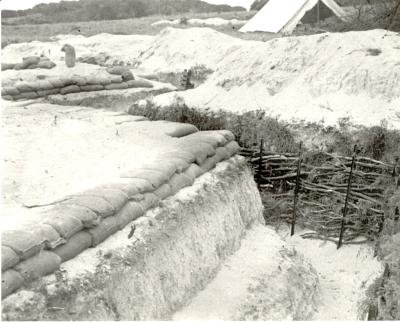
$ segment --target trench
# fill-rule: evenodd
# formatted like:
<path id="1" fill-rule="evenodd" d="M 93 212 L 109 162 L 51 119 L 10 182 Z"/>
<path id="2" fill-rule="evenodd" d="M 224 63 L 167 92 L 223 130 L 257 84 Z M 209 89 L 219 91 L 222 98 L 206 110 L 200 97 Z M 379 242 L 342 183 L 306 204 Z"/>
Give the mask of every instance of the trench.
<path id="1" fill-rule="evenodd" d="M 279 320 L 359 319 L 358 309 L 368 285 L 381 273 L 381 265 L 372 255 L 368 246 L 356 247 L 347 244 L 340 252 L 333 252 L 331 244 L 317 241 L 305 241 L 298 235 L 290 238 L 284 228 L 275 232 L 275 227 L 265 227 L 262 202 L 252 174 L 240 156 L 221 165 L 195 182 L 194 187 L 186 188 L 138 221 L 136 235 L 139 243 L 132 245 L 131 241 L 126 240 L 130 227 L 119 232 L 95 249 L 90 249 L 72 260 L 63 264 L 61 277 L 50 276 L 39 282 L 33 283 L 31 287 L 3 301 L 3 316 L 6 320 L 25 319 L 61 320 L 65 319 L 86 320 L 137 320 L 166 319 Z M 63 105 L 83 105 L 99 108 L 112 107 L 122 111 L 132 97 L 118 98 L 111 95 L 107 98 L 86 98 L 78 102 L 71 98 L 63 101 Z M 147 97 L 148 93 L 140 93 L 134 100 Z"/>

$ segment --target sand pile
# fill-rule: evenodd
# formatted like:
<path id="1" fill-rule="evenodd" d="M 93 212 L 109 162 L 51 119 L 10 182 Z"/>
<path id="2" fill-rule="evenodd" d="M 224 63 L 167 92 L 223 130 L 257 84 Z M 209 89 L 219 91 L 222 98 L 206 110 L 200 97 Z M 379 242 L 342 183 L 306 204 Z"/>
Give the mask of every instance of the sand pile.
<path id="1" fill-rule="evenodd" d="M 205 65 L 209 68 L 214 69 L 223 64 L 224 58 L 232 52 L 239 48 L 244 43 L 241 40 L 227 36 L 212 29 L 206 28 L 177 29 L 169 27 L 160 32 L 154 39 L 151 44 L 140 57 L 140 62 L 139 69 L 144 71 L 153 72 L 161 72 L 178 71 L 198 65 Z"/>
<path id="2" fill-rule="evenodd" d="M 179 72 L 190 67 L 201 65 L 214 71 L 202 85 L 194 89 L 179 93 L 188 105 L 201 108 L 224 109 L 236 112 L 263 109 L 271 116 L 290 121 L 322 122 L 326 125 L 335 125 L 340 118 L 349 118 L 354 124 L 379 125 L 383 120 L 391 127 L 400 128 L 400 66 L 398 58 L 400 54 L 400 37 L 395 33 L 380 30 L 340 33 L 327 33 L 309 36 L 276 38 L 266 42 L 240 40 L 208 28 L 177 29 L 168 27 L 155 36 L 128 36 L 101 34 L 91 37 L 73 36 L 69 35 L 56 37 L 54 42 L 35 42 L 10 45 L 4 48 L 2 56 L 4 62 L 15 61 L 25 56 L 45 54 L 57 63 L 63 54 L 60 50 L 62 44 L 68 42 L 76 48 L 78 59 L 84 57 L 86 62 L 103 65 L 123 64 L 132 66 L 134 74 L 145 74 Z M 168 93 L 155 100 L 160 102 L 177 101 L 168 97 L 177 93 Z"/>
<path id="3" fill-rule="evenodd" d="M 8 63 L 20 62 L 21 57 L 44 54 L 56 63 L 63 61 L 64 53 L 60 50 L 65 43 L 72 45 L 75 49 L 77 54 L 77 58 L 100 56 L 99 61 L 103 61 L 105 65 L 119 64 L 122 60 L 126 64 L 130 63 L 132 66 L 136 61 L 136 57 L 140 56 L 140 52 L 147 48 L 154 37 L 143 35 L 114 35 L 104 33 L 89 37 L 71 35 L 60 35 L 53 37 L 51 42 L 45 42 L 33 41 L 28 43 L 12 44 L 5 47 L 2 51 L 2 61 Z"/>
<path id="4" fill-rule="evenodd" d="M 242 41 L 205 28 L 197 28 L 182 30 L 169 29 L 164 30 L 165 36 L 157 39 L 161 41 L 148 49 L 142 57 L 146 60 L 143 66 L 148 66 L 164 60 L 165 65 L 180 67 L 180 62 L 201 62 L 215 71 L 205 83 L 197 88 L 180 94 L 189 106 L 208 107 L 215 109 L 226 109 L 238 112 L 262 108 L 272 115 L 288 120 L 294 119 L 315 122 L 323 121 L 327 124 L 335 124 L 339 118 L 348 117 L 355 123 L 368 125 L 377 124 L 385 118 L 389 124 L 400 128 L 400 66 L 398 62 L 400 51 L 400 39 L 397 34 L 378 30 L 359 32 L 337 33 L 298 37 L 276 38 L 265 43 L 253 41 Z M 172 37 L 178 39 L 179 48 L 170 45 Z"/>

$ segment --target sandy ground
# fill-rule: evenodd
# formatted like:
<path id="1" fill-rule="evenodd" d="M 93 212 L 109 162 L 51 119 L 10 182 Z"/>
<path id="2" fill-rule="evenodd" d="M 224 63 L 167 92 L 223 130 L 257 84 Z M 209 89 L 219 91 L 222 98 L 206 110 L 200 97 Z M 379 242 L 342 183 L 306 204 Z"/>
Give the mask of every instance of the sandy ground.
<path id="1" fill-rule="evenodd" d="M 277 38 L 264 43 L 256 41 L 244 41 L 229 37 L 204 28 L 185 34 L 186 30 L 174 31 L 163 30 L 168 40 L 170 34 L 180 34 L 179 52 L 160 41 L 157 48 L 151 47 L 142 56 L 152 55 L 140 66 L 146 68 L 158 66 L 157 62 L 165 60 L 167 64 L 175 66 L 202 64 L 216 71 L 203 84 L 194 89 L 179 93 L 188 105 L 201 108 L 226 109 L 235 112 L 244 112 L 257 109 L 265 110 L 270 116 L 289 121 L 321 122 L 326 125 L 334 125 L 342 118 L 349 118 L 352 123 L 364 125 L 378 125 L 385 120 L 391 127 L 400 128 L 400 66 L 398 62 L 400 39 L 397 34 L 380 30 L 362 32 L 330 33 L 308 36 Z M 213 47 L 214 57 L 208 58 L 208 47 Z M 191 49 L 184 51 L 189 45 L 197 51 L 193 55 Z M 161 95 L 168 101 L 172 93 Z M 211 39 L 207 43 L 202 39 Z"/>
<path id="2" fill-rule="evenodd" d="M 260 109 L 265 110 L 270 116 L 289 121 L 315 122 L 333 126 L 343 117 L 356 124 L 371 126 L 386 123 L 388 127 L 400 128 L 400 67 L 398 59 L 400 51 L 400 38 L 397 33 L 380 30 L 340 33 L 328 33 L 306 36 L 276 38 L 266 42 L 242 40 L 225 35 L 209 28 L 198 27 L 183 29 L 168 27 L 155 36 L 119 35 L 102 34 L 90 37 L 66 35 L 56 37 L 54 42 L 35 42 L 9 45 L 2 50 L 2 58 L 4 62 L 20 60 L 24 56 L 45 53 L 57 63 L 63 63 L 60 49 L 63 43 L 68 42 L 76 47 L 77 56 L 106 57 L 108 63 L 118 63 L 130 64 L 137 74 L 148 74 L 162 72 L 178 72 L 194 66 L 202 66 L 214 71 L 203 84 L 194 89 L 178 93 L 188 105 L 201 108 L 222 109 L 238 112 Z M 157 101 L 170 101 L 169 97 L 176 93 L 165 93 Z"/>
<path id="3" fill-rule="evenodd" d="M 363 319 L 359 312 L 360 303 L 365 297 L 365 292 L 372 282 L 382 274 L 383 270 L 381 263 L 373 255 L 373 250 L 368 244 L 352 245 L 343 245 L 338 251 L 334 243 L 302 238 L 299 236 L 307 231 L 299 231 L 291 238 L 289 234 L 289 227 L 279 231 L 279 234 L 287 244 L 296 248 L 304 257 L 314 267 L 318 274 L 320 283 L 320 293 L 316 311 L 312 319 L 315 320 L 352 320 Z"/>
<path id="4" fill-rule="evenodd" d="M 297 255 L 289 249 L 274 231 L 262 225 L 258 225 L 248 231 L 242 241 L 240 249 L 223 263 L 216 277 L 205 289 L 198 293 L 191 303 L 173 316 L 173 320 L 293 320 L 297 319 L 304 320 L 312 316 L 314 312 L 314 298 L 319 280 L 312 268 L 300 259 L 296 259 Z M 291 270 L 295 270 L 297 274 L 291 274 Z"/>
<path id="5" fill-rule="evenodd" d="M 71 107 L 40 103 L 9 103 L 3 101 L 2 129 L 3 135 L 3 169 L 2 186 L 2 204 L 6 210 L 2 216 L 2 229 L 10 229 L 23 220 L 21 216 L 27 219 L 34 219 L 35 209 L 28 210 L 24 205 L 29 206 L 52 202 L 67 195 L 95 187 L 100 184 L 115 181 L 123 171 L 135 168 L 157 158 L 164 151 L 180 150 L 178 140 L 166 134 L 178 125 L 174 123 L 143 121 L 143 117 L 138 117 L 122 113 L 82 107 Z"/>
<path id="6" fill-rule="evenodd" d="M 305 232 L 298 233 L 290 238 L 288 229 L 280 229 L 279 234 L 284 240 L 274 237 L 275 233 L 264 227 L 258 227 L 248 232 L 242 243 L 241 248 L 224 263 L 215 279 L 192 300 L 190 304 L 174 315 L 174 320 L 233 320 L 254 317 L 258 319 L 289 320 L 296 319 L 319 320 L 356 320 L 360 318 L 359 306 L 369 285 L 382 273 L 382 266 L 373 255 L 372 249 L 367 245 L 344 245 L 339 251 L 333 243 L 300 238 L 300 234 Z M 264 276 L 266 272 L 274 272 L 279 262 L 275 252 L 283 247 L 289 249 L 294 248 L 299 256 L 314 267 L 306 269 L 308 273 L 315 271 L 318 277 L 318 289 L 315 297 L 304 298 L 303 307 L 304 311 L 300 314 L 294 310 L 285 316 L 285 301 L 274 303 L 274 299 L 278 299 L 283 287 L 298 283 L 305 287 L 310 286 L 310 276 L 305 274 L 299 278 L 293 277 L 285 282 L 281 280 L 286 268 L 283 264 L 280 274 L 273 276 Z M 257 296 L 254 283 L 263 289 L 263 295 L 259 309 L 263 308 L 264 312 L 259 315 L 246 316 L 241 305 L 246 299 L 250 299 L 254 310 Z M 267 283 L 260 283 L 260 279 L 266 279 Z M 298 265 L 297 270 L 301 269 Z"/>

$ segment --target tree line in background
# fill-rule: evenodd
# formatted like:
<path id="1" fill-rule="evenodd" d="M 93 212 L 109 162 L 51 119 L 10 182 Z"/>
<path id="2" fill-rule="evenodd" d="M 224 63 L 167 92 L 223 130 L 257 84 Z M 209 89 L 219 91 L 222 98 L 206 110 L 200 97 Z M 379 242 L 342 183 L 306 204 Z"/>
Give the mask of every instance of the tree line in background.
<path id="1" fill-rule="evenodd" d="M 27 23 L 42 23 L 65 22 L 90 21 L 99 20 L 114 20 L 148 16 L 153 15 L 169 15 L 179 13 L 200 13 L 215 12 L 238 11 L 244 11 L 245 9 L 241 7 L 233 7 L 226 5 L 214 5 L 198 0 L 102 0 L 81 0 L 77 1 L 62 1 L 58 3 L 41 4 L 37 5 L 31 9 L 14 11 L 12 10 L 1 10 L 2 19 L 8 18 L 31 17 L 31 21 L 23 20 Z"/>

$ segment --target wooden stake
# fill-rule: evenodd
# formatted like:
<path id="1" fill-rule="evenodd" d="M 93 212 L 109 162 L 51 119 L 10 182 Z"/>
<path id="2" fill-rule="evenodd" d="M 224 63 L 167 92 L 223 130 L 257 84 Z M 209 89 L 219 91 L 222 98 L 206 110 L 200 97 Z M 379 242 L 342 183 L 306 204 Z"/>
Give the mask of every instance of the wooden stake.
<path id="1" fill-rule="evenodd" d="M 260 147 L 259 159 L 258 166 L 257 183 L 258 190 L 260 190 L 262 175 L 262 168 L 263 164 L 262 160 L 263 154 L 263 138 L 261 138 Z"/>
<path id="2" fill-rule="evenodd" d="M 340 248 L 342 244 L 342 240 L 345 227 L 345 218 L 347 214 L 348 207 L 349 197 L 351 190 L 351 185 L 353 170 L 355 164 L 357 149 L 357 145 L 354 146 L 354 151 L 353 153 L 351 166 L 348 181 L 347 190 L 346 195 L 345 202 L 341 224 L 341 228 L 337 247 L 338 250 Z"/>
<path id="3" fill-rule="evenodd" d="M 300 142 L 299 147 L 298 162 L 297 167 L 296 178 L 296 182 L 294 194 L 293 213 L 292 217 L 291 228 L 291 236 L 293 236 L 295 231 L 295 227 L 297 206 L 297 199 L 299 188 L 300 175 L 301 175 L 300 171 L 301 167 L 301 156 L 302 142 Z"/>

